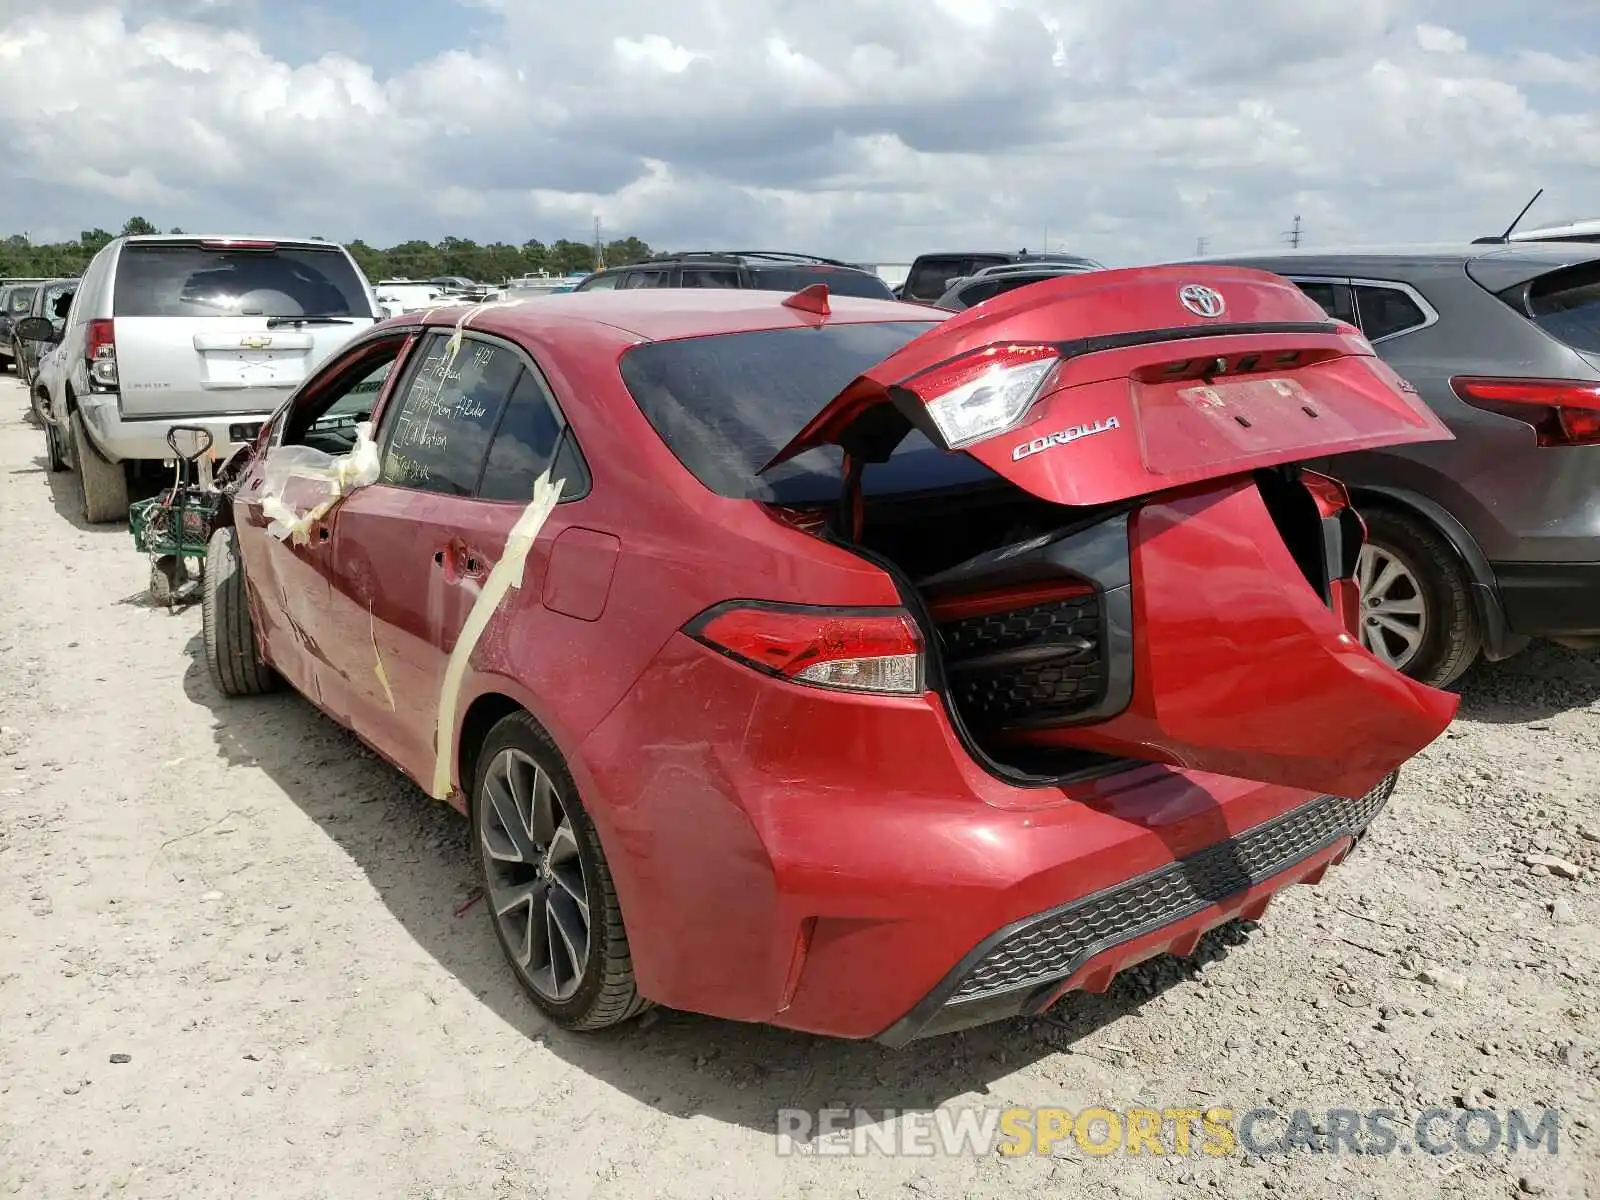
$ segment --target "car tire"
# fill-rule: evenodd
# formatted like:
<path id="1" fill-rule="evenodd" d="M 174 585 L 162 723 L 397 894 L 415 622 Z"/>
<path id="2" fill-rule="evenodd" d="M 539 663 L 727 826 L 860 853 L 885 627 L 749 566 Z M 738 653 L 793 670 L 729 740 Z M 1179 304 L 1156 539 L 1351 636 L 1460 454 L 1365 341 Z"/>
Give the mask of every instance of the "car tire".
<path id="1" fill-rule="evenodd" d="M 30 408 L 34 421 L 43 427 L 49 427 L 48 412 L 49 400 L 41 387 L 37 389 L 31 381 L 28 383 L 30 396 Z"/>
<path id="2" fill-rule="evenodd" d="M 203 642 L 208 671 L 214 685 L 224 696 L 235 697 L 261 695 L 277 688 L 277 674 L 262 660 L 249 608 L 243 565 L 238 553 L 236 531 L 232 528 L 216 529 L 209 540 L 202 578 L 202 614 Z"/>
<path id="3" fill-rule="evenodd" d="M 472 786 L 471 831 L 489 917 L 496 937 L 520 985 L 552 1023 L 567 1030 L 593 1031 L 625 1022 L 651 1006 L 636 987 L 627 937 L 610 871 L 593 822 L 579 801 L 575 782 L 550 737 L 524 712 L 506 717 L 491 729 L 478 753 Z M 583 925 L 582 948 L 574 955 L 576 928 Z"/>
<path id="4" fill-rule="evenodd" d="M 1368 536 L 1357 567 L 1357 582 L 1361 590 L 1361 642 L 1410 677 L 1435 687 L 1447 687 L 1477 661 L 1482 645 L 1482 632 L 1467 573 L 1450 542 L 1426 521 L 1386 509 L 1363 511 Z M 1386 654 L 1376 647 L 1381 637 Z M 1408 630 L 1411 641 L 1399 630 Z"/>
<path id="5" fill-rule="evenodd" d="M 77 471 L 85 509 L 85 519 L 93 525 L 126 520 L 129 503 L 126 471 L 121 463 L 112 463 L 101 457 L 88 438 L 81 412 L 75 409 L 71 416 L 72 458 Z"/>
<path id="6" fill-rule="evenodd" d="M 47 421 L 44 425 L 46 445 L 48 470 L 53 473 L 66 470 L 68 465 L 63 451 L 57 427 Z"/>

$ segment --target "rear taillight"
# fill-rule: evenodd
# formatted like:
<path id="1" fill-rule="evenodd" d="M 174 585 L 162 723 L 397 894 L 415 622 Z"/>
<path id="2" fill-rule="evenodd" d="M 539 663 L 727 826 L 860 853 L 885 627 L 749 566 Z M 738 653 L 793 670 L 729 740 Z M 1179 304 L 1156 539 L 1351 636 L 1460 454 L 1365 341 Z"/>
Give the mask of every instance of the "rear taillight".
<path id="1" fill-rule="evenodd" d="M 844 691 L 907 695 L 923 692 L 923 644 L 913 619 L 901 609 L 853 610 L 734 601 L 708 610 L 689 624 L 684 631 L 702 643 L 761 672 L 798 683 Z"/>
<path id="2" fill-rule="evenodd" d="M 1600 384 L 1580 381 L 1481 377 L 1456 377 L 1451 380 L 1452 389 L 1462 401 L 1472 406 L 1525 422 L 1533 427 L 1540 446 L 1574 446 L 1600 443 Z"/>
<path id="3" fill-rule="evenodd" d="M 104 388 L 115 389 L 119 384 L 114 327 L 112 319 L 95 319 L 88 322 L 85 349 L 85 357 L 92 382 Z"/>
<path id="4" fill-rule="evenodd" d="M 1005 432 L 1021 423 L 1046 387 L 1061 357 L 1056 347 L 1033 345 L 1003 345 L 989 347 L 926 370 L 902 385 L 926 405 L 928 414 L 949 449 L 957 449 Z"/>

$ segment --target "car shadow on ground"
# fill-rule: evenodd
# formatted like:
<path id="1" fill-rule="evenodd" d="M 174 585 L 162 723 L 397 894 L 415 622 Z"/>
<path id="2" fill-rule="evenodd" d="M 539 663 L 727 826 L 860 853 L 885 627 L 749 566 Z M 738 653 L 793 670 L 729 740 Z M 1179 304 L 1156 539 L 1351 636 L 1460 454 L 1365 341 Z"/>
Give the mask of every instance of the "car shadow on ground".
<path id="1" fill-rule="evenodd" d="M 983 1094 L 996 1081 L 1055 1052 L 1072 1053 L 1067 1062 L 1091 1066 L 1098 1053 L 1075 1044 L 1218 960 L 1247 937 L 1248 925 L 1234 923 L 1207 934 L 1191 959 L 1158 958 L 1120 976 L 1104 995 L 1071 995 L 1050 1014 L 920 1041 L 899 1050 L 662 1010 L 612 1031 L 573 1035 L 549 1026 L 518 987 L 503 960 L 481 902 L 470 903 L 477 884 L 463 817 L 432 799 L 292 692 L 248 699 L 225 699 L 211 685 L 199 636 L 194 637 L 183 683 L 188 698 L 213 713 L 217 750 L 229 764 L 259 768 L 359 866 L 388 909 L 422 948 L 513 1029 L 545 1043 L 571 1065 L 668 1115 L 703 1115 L 765 1132 L 774 1130 L 778 1108 L 928 1109 L 963 1095 Z M 1067 1066 L 1053 1080 L 1067 1090 L 1089 1070 Z"/>
<path id="2" fill-rule="evenodd" d="M 1500 662 L 1480 661 L 1463 676 L 1456 688 L 1461 696 L 1460 719 L 1499 724 L 1525 723 L 1550 717 L 1566 711 L 1600 706 L 1600 649 L 1574 650 L 1540 639 L 1518 654 Z"/>

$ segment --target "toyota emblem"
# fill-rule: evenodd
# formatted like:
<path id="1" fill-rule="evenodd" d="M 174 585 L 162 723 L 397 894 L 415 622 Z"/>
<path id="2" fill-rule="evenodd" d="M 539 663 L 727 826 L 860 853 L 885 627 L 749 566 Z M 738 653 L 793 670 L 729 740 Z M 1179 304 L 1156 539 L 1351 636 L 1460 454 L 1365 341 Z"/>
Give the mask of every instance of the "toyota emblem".
<path id="1" fill-rule="evenodd" d="M 1198 316 L 1205 318 L 1217 318 L 1225 312 L 1225 303 L 1221 294 L 1212 288 L 1203 285 L 1189 284 L 1180 289 L 1179 298 L 1184 308 Z"/>

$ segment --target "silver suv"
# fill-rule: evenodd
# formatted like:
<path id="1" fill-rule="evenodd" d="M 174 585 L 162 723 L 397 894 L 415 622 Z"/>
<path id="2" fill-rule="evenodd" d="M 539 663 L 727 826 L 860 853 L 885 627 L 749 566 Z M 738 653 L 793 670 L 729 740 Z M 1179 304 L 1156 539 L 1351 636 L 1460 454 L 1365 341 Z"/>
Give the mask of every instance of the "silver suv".
<path id="1" fill-rule="evenodd" d="M 220 457 L 255 437 L 266 418 L 325 357 L 380 319 L 371 287 L 344 246 L 322 240 L 159 235 L 115 238 L 86 267 L 62 332 L 40 340 L 60 341 L 60 370 L 49 373 L 44 400 L 50 466 L 57 471 L 70 464 L 80 475 L 88 522 L 118 521 L 127 515 L 129 484 L 144 469 L 172 458 L 166 435 L 174 424 L 205 426 Z"/>

